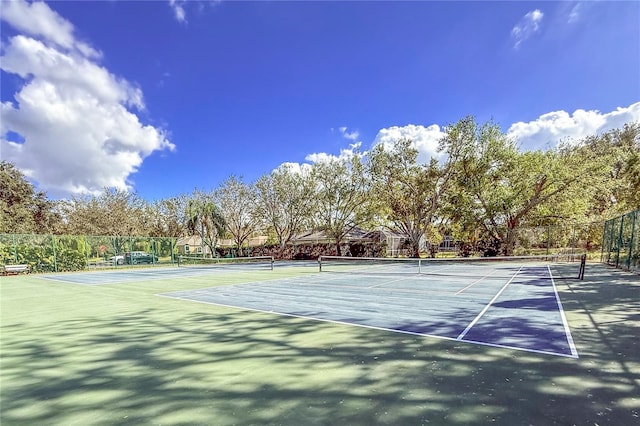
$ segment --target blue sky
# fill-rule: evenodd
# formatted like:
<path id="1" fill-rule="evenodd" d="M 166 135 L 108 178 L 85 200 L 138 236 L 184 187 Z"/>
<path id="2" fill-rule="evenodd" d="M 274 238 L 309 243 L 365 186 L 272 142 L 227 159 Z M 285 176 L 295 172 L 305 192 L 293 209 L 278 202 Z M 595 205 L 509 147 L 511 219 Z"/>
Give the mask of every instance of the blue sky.
<path id="1" fill-rule="evenodd" d="M 445 126 L 471 114 L 480 121 L 495 120 L 526 149 L 548 149 L 564 139 L 577 139 L 640 119 L 640 2 L 341 2 L 69 1 L 34 3 L 19 1 L 2 2 L 1 159 L 13 162 L 52 199 L 101 190 L 104 186 L 130 189 L 151 200 L 200 189 L 213 189 L 232 174 L 251 182 L 285 162 L 307 163 L 338 155 L 358 141 L 365 150 L 377 143 L 391 143 L 401 135 L 413 138 L 424 160 L 437 155 L 435 148 Z"/>

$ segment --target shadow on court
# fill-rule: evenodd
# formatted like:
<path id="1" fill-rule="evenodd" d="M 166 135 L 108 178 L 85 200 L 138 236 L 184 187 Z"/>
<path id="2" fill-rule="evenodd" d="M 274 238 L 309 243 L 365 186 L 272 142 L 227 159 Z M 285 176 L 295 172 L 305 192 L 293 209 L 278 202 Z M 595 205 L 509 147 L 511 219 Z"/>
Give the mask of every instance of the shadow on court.
<path id="1" fill-rule="evenodd" d="M 28 315 L 2 313 L 1 424 L 156 424 L 277 425 L 472 424 L 637 424 L 639 417 L 640 373 L 638 307 L 639 282 L 603 268 L 592 268 L 590 281 L 558 283 L 580 356 L 578 360 L 387 332 L 230 309 L 155 297 L 150 294 L 104 291 L 92 309 L 79 307 L 70 300 L 42 300 Z M 47 294 L 41 282 L 31 287 Z M 63 306 L 68 310 L 64 315 L 57 312 Z M 94 288 L 85 287 L 84 298 Z M 58 298 L 67 290 L 56 289 Z"/>
<path id="2" fill-rule="evenodd" d="M 448 278 L 407 275 L 401 277 L 390 275 L 317 274 L 304 281 L 289 278 L 264 282 L 245 283 L 234 286 L 214 287 L 165 293 L 160 296 L 235 308 L 303 318 L 448 339 L 575 358 L 577 356 L 548 268 L 534 267 L 521 267 L 508 272 L 513 276 L 500 276 L 493 279 L 472 280 L 467 277 L 460 283 L 451 282 Z"/>

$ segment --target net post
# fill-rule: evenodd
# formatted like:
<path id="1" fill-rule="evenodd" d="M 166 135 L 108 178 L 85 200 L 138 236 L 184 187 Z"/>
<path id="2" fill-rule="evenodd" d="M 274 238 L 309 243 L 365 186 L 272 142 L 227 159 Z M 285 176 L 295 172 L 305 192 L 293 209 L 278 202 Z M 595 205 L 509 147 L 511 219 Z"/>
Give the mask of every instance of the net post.
<path id="1" fill-rule="evenodd" d="M 418 261 L 418 273 L 421 274 L 422 272 L 422 259 L 419 258 Z"/>
<path id="2" fill-rule="evenodd" d="M 275 260 L 273 256 L 271 256 L 270 263 L 270 270 L 274 270 L 274 264 Z"/>
<path id="3" fill-rule="evenodd" d="M 319 272 L 322 272 L 322 256 L 319 256 L 318 258 Z"/>
<path id="4" fill-rule="evenodd" d="M 582 254 L 580 258 L 580 266 L 578 279 L 583 280 L 584 280 L 584 276 L 586 265 L 586 259 L 587 255 L 586 254 Z"/>

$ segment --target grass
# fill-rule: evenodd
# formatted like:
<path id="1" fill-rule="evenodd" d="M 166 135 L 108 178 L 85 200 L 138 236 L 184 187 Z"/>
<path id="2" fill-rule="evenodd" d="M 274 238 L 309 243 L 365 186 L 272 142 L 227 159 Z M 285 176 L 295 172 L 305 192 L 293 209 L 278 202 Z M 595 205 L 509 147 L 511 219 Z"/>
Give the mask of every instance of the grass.
<path id="1" fill-rule="evenodd" d="M 62 424 L 101 425 L 124 424 L 306 425 L 445 424 L 637 424 L 640 418 L 639 276 L 589 265 L 586 281 L 557 282 L 580 357 L 575 359 L 542 355 L 280 316 L 158 297 L 158 293 L 246 282 L 264 278 L 264 274 L 239 273 L 174 280 L 162 280 L 95 286 L 86 286 L 43 280 L 35 276 L 3 277 L 0 286 L 0 421 L 2 425 Z M 264 272 L 275 278 L 316 272 L 316 268 L 293 268 Z"/>

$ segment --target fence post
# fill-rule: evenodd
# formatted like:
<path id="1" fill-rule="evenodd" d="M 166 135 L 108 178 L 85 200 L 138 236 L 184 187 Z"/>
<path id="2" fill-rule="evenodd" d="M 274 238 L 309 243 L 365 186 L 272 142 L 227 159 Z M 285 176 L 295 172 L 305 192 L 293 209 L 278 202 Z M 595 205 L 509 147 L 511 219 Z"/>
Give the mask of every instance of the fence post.
<path id="1" fill-rule="evenodd" d="M 615 244 L 615 239 L 617 220 L 618 218 L 612 219 L 610 233 L 609 248 L 608 259 L 607 263 L 609 264 L 613 264 L 614 262 L 612 258 L 614 252 Z"/>
<path id="2" fill-rule="evenodd" d="M 631 232 L 630 236 L 628 253 L 627 260 L 627 270 L 631 270 L 631 262 L 633 254 L 633 247 L 635 231 L 636 217 L 637 216 L 634 212 L 630 213 L 632 219 Z"/>
<path id="3" fill-rule="evenodd" d="M 617 269 L 619 267 L 620 255 L 620 251 L 622 243 L 622 239 L 624 222 L 624 215 L 620 217 L 620 223 L 618 235 L 618 241 L 616 255 L 616 260 L 615 265 Z"/>
<path id="4" fill-rule="evenodd" d="M 608 229 L 608 225 L 609 221 L 605 221 L 604 223 L 603 230 L 602 238 L 601 251 L 601 257 L 600 261 L 601 263 L 605 263 L 604 257 L 605 245 L 607 240 L 606 237 Z"/>
<path id="5" fill-rule="evenodd" d="M 83 250 L 85 258 L 85 261 L 86 265 L 89 265 L 89 259 L 90 251 L 89 253 L 90 247 L 89 240 L 87 237 L 87 235 L 83 235 L 82 237 L 84 242 L 83 247 L 84 248 Z"/>
<path id="6" fill-rule="evenodd" d="M 611 220 L 610 240 L 609 241 L 609 252 L 607 257 L 607 261 L 608 265 L 613 263 L 611 258 L 614 247 L 614 246 L 617 218 Z"/>
<path id="7" fill-rule="evenodd" d="M 551 228 L 550 225 L 547 225 L 547 240 L 546 255 L 549 255 L 550 249 L 550 242 L 551 238 L 550 229 Z"/>
<path id="8" fill-rule="evenodd" d="M 54 235 L 51 235 L 51 241 L 53 253 L 54 268 L 54 272 L 58 272 L 57 263 L 57 254 L 56 250 L 55 239 Z"/>
<path id="9" fill-rule="evenodd" d="M 17 253 L 17 249 L 16 234 L 12 234 L 13 245 L 14 259 L 14 263 L 18 264 Z"/>

